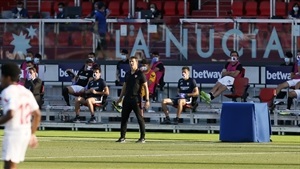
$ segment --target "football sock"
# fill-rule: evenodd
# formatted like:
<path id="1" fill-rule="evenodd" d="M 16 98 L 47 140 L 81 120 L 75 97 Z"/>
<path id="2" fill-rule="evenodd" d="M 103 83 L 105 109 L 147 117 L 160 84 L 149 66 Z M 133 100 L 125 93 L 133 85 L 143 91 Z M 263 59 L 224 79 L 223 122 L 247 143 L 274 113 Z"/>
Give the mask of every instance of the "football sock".
<path id="1" fill-rule="evenodd" d="M 210 95 L 211 100 L 213 100 L 215 98 L 211 92 L 209 93 Z"/>

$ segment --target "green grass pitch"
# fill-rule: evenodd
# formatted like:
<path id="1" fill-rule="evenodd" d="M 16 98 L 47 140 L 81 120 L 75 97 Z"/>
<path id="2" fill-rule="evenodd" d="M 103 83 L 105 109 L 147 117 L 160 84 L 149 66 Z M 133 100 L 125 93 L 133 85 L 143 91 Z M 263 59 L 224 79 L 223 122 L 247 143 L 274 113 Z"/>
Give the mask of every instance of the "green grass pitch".
<path id="1" fill-rule="evenodd" d="M 300 136 L 272 136 L 273 143 L 223 143 L 218 141 L 219 135 L 215 134 L 200 134 L 190 133 L 180 134 L 147 132 L 147 139 L 145 144 L 136 144 L 135 142 L 139 136 L 138 132 L 128 132 L 126 143 L 115 143 L 119 136 L 119 132 L 61 131 L 38 131 L 39 145 L 38 149 L 28 149 L 25 162 L 19 164 L 20 169 L 113 169 L 145 169 L 149 168 L 160 169 L 174 169 L 178 168 L 183 169 L 196 169 L 200 168 L 207 169 L 251 169 L 256 169 L 260 168 L 265 169 L 273 168 L 296 169 L 300 169 Z"/>

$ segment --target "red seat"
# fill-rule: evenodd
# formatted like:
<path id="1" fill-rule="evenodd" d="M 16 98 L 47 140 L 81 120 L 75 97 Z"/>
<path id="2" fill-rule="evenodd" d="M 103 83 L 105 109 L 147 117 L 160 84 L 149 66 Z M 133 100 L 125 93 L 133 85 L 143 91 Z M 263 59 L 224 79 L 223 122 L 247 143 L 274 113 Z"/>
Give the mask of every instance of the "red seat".
<path id="1" fill-rule="evenodd" d="M 243 3 L 245 2 L 241 1 L 234 1 L 232 4 L 232 15 L 235 16 L 244 16 L 244 6 L 243 6 L 244 4 Z"/>
<path id="2" fill-rule="evenodd" d="M 58 36 L 57 37 L 58 45 L 61 46 L 69 46 L 69 36 L 70 36 L 69 32 L 60 32 Z"/>
<path id="3" fill-rule="evenodd" d="M 259 9 L 260 11 L 260 15 L 263 16 L 270 16 L 270 2 L 268 1 L 263 1 L 261 2 L 260 3 Z"/>
<path id="4" fill-rule="evenodd" d="M 253 1 L 249 1 L 249 2 L 247 1 L 245 5 L 246 16 L 257 16 L 257 2 Z"/>
<path id="5" fill-rule="evenodd" d="M 274 105 L 273 103 L 275 98 L 276 90 L 277 89 L 271 88 L 262 88 L 261 90 L 260 88 L 260 92 L 259 96 L 260 102 L 267 103 L 268 103 L 268 107 L 270 108 Z"/>
<path id="6" fill-rule="evenodd" d="M 82 46 L 83 42 L 82 44 L 83 40 L 83 37 L 81 32 L 73 32 L 71 35 L 71 40 L 72 38 L 71 43 L 72 41 L 72 46 Z"/>
<path id="7" fill-rule="evenodd" d="M 111 12 L 110 16 L 120 16 L 121 14 L 120 10 L 121 8 L 121 3 L 117 1 L 111 1 L 109 4 L 108 8 Z"/>
<path id="8" fill-rule="evenodd" d="M 148 3 L 147 2 L 139 1 L 136 3 L 136 7 L 138 8 L 142 8 L 141 9 L 145 10 L 149 9 Z"/>
<path id="9" fill-rule="evenodd" d="M 276 16 L 287 16 L 286 3 L 284 2 L 276 2 L 276 6 L 275 13 L 276 11 Z"/>
<path id="10" fill-rule="evenodd" d="M 166 1 L 164 5 L 164 15 L 167 16 L 175 16 L 177 12 L 176 7 L 175 9 L 176 5 L 176 1 Z"/>
<path id="11" fill-rule="evenodd" d="M 122 15 L 124 16 L 128 16 L 129 10 L 129 5 L 128 1 L 124 1 L 126 2 L 123 2 L 122 7 Z"/>
<path id="12" fill-rule="evenodd" d="M 89 2 L 82 2 L 81 6 L 82 8 L 82 15 L 85 16 L 89 15 L 93 9 L 93 4 Z"/>
<path id="13" fill-rule="evenodd" d="M 225 97 L 235 99 L 239 98 L 244 99 L 246 99 L 244 98 L 248 96 L 246 96 L 249 83 L 249 79 L 247 78 L 235 78 L 233 86 L 233 93 L 231 94 L 224 94 Z"/>
<path id="14" fill-rule="evenodd" d="M 6 46 L 10 45 L 10 44 L 13 40 L 14 39 L 12 33 L 13 32 L 5 32 L 3 35 L 3 45 Z"/>
<path id="15" fill-rule="evenodd" d="M 184 16 L 184 1 L 179 1 L 177 7 L 178 11 L 178 15 L 183 16 Z M 189 2 L 187 2 L 187 14 L 188 16 L 190 12 L 189 11 Z"/>
<path id="16" fill-rule="evenodd" d="M 46 47 L 54 46 L 55 44 L 56 34 L 54 32 L 50 32 L 46 34 L 48 35 L 45 36 L 45 42 L 44 42 Z"/>
<path id="17" fill-rule="evenodd" d="M 93 45 L 93 33 L 88 31 L 86 31 L 85 34 L 84 38 L 85 36 L 84 40 L 85 38 L 85 46 L 90 47 L 94 46 Z"/>
<path id="18" fill-rule="evenodd" d="M 40 12 L 49 12 L 51 15 L 53 11 L 53 3 L 49 1 L 44 1 L 46 2 L 41 3 L 40 10 Z"/>

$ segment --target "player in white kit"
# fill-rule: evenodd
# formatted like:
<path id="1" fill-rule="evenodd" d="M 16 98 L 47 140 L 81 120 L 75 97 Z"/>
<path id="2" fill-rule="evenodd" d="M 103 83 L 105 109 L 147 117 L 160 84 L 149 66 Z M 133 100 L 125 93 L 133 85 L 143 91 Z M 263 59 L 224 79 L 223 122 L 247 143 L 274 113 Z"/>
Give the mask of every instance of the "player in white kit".
<path id="1" fill-rule="evenodd" d="M 1 100 L 3 108 L 3 115 L 0 119 L 0 123 L 5 125 L 3 141 L 2 154 L 2 158 L 4 161 L 4 169 L 16 169 L 18 163 L 24 161 L 26 151 L 28 146 L 35 148 L 38 142 L 35 133 L 40 122 L 41 117 L 39 107 L 32 93 L 24 87 L 17 83 L 20 73 L 21 73 L 19 67 L 13 63 L 9 63 L 2 65 L 1 70 L 1 85 L 4 89 L 1 94 L 2 96 Z"/>

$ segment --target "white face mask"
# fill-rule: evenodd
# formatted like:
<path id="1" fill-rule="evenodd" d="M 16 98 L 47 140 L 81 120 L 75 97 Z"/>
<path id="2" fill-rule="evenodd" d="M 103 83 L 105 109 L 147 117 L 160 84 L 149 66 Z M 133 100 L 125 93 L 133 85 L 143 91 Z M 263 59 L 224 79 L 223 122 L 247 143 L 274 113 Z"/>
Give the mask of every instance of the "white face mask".
<path id="1" fill-rule="evenodd" d="M 33 79 L 32 74 L 28 73 L 27 75 L 27 79 L 30 80 L 32 80 Z"/>
<path id="2" fill-rule="evenodd" d="M 300 59 L 300 55 L 297 55 L 296 59 L 297 59 L 298 62 Z"/>
<path id="3" fill-rule="evenodd" d="M 234 62 L 238 61 L 237 60 L 237 58 L 235 57 L 231 57 L 231 61 Z"/>
<path id="4" fill-rule="evenodd" d="M 290 58 L 284 58 L 284 60 L 286 63 L 290 63 Z"/>
<path id="5" fill-rule="evenodd" d="M 295 11 L 298 11 L 299 9 L 299 7 L 293 7 L 294 12 Z"/>
<path id="6" fill-rule="evenodd" d="M 40 59 L 38 58 L 34 58 L 34 62 L 35 64 L 39 64 Z"/>
<path id="7" fill-rule="evenodd" d="M 93 78 L 96 78 L 94 79 L 98 78 L 96 73 L 93 73 Z"/>
<path id="8" fill-rule="evenodd" d="M 121 59 L 124 60 L 126 60 L 127 56 L 125 55 L 121 55 Z"/>
<path id="9" fill-rule="evenodd" d="M 150 9 L 153 13 L 155 10 L 155 8 L 150 8 Z"/>
<path id="10" fill-rule="evenodd" d="M 145 66 L 143 66 L 141 67 L 140 68 L 141 71 L 146 71 L 147 69 L 147 67 Z"/>
<path id="11" fill-rule="evenodd" d="M 58 11 L 61 12 L 63 11 L 63 8 L 58 8 Z"/>
<path id="12" fill-rule="evenodd" d="M 91 70 L 92 68 L 92 66 L 87 66 L 87 70 Z"/>
<path id="13" fill-rule="evenodd" d="M 31 57 L 26 57 L 25 60 L 27 61 L 31 61 Z"/>
<path id="14" fill-rule="evenodd" d="M 18 11 L 21 11 L 23 9 L 21 8 L 17 8 Z"/>

